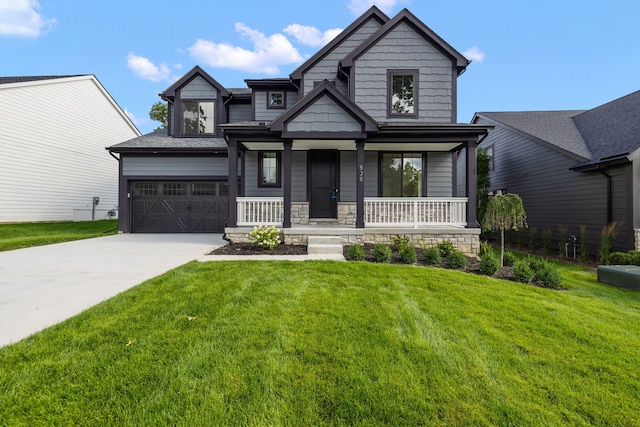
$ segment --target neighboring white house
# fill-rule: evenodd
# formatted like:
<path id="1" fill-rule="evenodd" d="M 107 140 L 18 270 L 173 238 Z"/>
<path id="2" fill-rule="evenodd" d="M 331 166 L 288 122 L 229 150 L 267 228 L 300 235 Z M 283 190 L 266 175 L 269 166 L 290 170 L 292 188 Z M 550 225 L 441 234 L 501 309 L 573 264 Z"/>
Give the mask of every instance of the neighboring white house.
<path id="1" fill-rule="evenodd" d="M 0 77 L 0 223 L 104 219 L 117 212 L 118 198 L 118 162 L 106 154 L 103 148 L 142 135 L 93 74 L 72 76 Z"/>

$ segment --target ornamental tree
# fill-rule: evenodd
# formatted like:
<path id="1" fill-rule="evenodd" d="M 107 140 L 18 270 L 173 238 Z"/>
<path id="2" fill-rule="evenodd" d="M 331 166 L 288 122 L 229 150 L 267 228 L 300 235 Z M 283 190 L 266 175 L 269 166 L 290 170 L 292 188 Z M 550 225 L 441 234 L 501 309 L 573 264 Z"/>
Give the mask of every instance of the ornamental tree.
<path id="1" fill-rule="evenodd" d="M 506 193 L 508 194 L 498 194 L 489 200 L 484 217 L 482 220 L 482 228 L 486 231 L 491 231 L 500 230 L 500 244 L 501 248 L 500 257 L 500 266 L 503 267 L 504 251 L 504 236 L 505 230 L 510 229 L 516 231 L 527 227 L 526 216 L 522 201 L 519 195 Z"/>

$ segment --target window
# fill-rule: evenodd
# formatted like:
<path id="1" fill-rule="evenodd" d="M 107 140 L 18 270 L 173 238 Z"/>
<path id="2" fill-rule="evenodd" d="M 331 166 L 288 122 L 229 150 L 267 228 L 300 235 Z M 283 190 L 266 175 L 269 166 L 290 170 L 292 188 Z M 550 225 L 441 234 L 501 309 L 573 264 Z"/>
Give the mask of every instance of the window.
<path id="1" fill-rule="evenodd" d="M 423 157 L 421 153 L 383 153 L 381 157 L 381 179 L 382 187 L 381 192 L 383 197 L 421 197 L 423 185 Z"/>
<path id="2" fill-rule="evenodd" d="M 163 196 L 182 196 L 186 195 L 187 188 L 185 183 L 164 183 L 163 192 Z"/>
<path id="3" fill-rule="evenodd" d="M 213 101 L 183 101 L 183 135 L 211 134 L 214 133 L 215 128 L 214 111 L 215 110 Z"/>
<path id="4" fill-rule="evenodd" d="M 158 193 L 158 183 L 154 183 L 136 182 L 134 188 L 134 196 L 156 196 Z"/>
<path id="5" fill-rule="evenodd" d="M 285 93 L 281 91 L 269 91 L 267 101 L 267 108 L 285 108 Z"/>
<path id="6" fill-rule="evenodd" d="M 388 75 L 388 117 L 403 117 L 418 118 L 418 104 L 417 100 L 418 88 L 418 70 L 389 70 Z"/>
<path id="7" fill-rule="evenodd" d="M 259 180 L 258 187 L 280 187 L 280 152 L 274 151 L 272 152 L 259 152 L 258 159 L 259 173 L 258 178 Z"/>

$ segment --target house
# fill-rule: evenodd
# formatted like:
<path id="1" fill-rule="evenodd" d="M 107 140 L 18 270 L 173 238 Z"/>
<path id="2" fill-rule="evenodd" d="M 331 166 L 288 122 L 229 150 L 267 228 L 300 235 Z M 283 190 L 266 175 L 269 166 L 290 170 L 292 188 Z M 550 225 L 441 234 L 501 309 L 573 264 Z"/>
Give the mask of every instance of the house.
<path id="1" fill-rule="evenodd" d="M 478 253 L 479 231 L 476 219 L 475 173 L 476 147 L 491 126 L 456 123 L 457 79 L 470 62 L 405 8 L 391 19 L 374 6 L 353 22 L 345 30 L 285 78 L 246 79 L 247 88 L 226 88 L 197 66 L 159 95 L 169 104 L 169 131 L 153 133 L 107 148 L 120 158 L 120 229 L 125 232 L 224 232 L 234 241 L 246 241 L 254 225 L 275 225 L 281 229 L 285 243 L 306 243 L 309 235 L 340 235 L 343 243 L 387 241 L 396 234 L 427 244 L 447 239 L 469 254 Z M 458 155 L 466 153 L 465 171 L 457 171 Z"/>
<path id="2" fill-rule="evenodd" d="M 104 219 L 116 216 L 118 204 L 118 168 L 113 159 L 104 155 L 104 146 L 140 136 L 139 132 L 94 75 L 63 76 L 0 77 L 0 201 L 0 223 L 17 222 L 58 221 Z"/>
<path id="3" fill-rule="evenodd" d="M 538 244 L 543 230 L 552 230 L 554 246 L 567 243 L 560 240 L 559 227 L 566 228 L 566 237 L 573 235 L 579 238 L 581 225 L 586 226 L 589 252 L 597 255 L 603 227 L 615 221 L 619 222 L 618 235 L 615 241 L 614 250 L 640 250 L 640 90 L 590 110 L 566 111 L 498 112 L 481 112 L 475 114 L 472 123 L 496 126 L 479 146 L 491 155 L 492 166 L 490 174 L 492 190 L 504 190 L 521 195 L 527 215 L 529 227 L 538 229 Z"/>

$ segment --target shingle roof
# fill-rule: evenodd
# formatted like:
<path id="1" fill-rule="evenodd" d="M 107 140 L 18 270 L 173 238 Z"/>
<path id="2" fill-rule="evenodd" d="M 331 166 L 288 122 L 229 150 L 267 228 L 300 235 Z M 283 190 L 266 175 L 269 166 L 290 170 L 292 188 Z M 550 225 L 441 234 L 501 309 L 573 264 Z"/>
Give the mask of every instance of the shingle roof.
<path id="1" fill-rule="evenodd" d="M 607 159 L 624 156 L 640 148 L 640 90 L 577 115 L 573 119 L 593 154 L 591 163 L 597 163 Z"/>
<path id="2" fill-rule="evenodd" d="M 111 151 L 116 152 L 135 150 L 164 150 L 207 151 L 227 151 L 227 146 L 226 141 L 222 138 L 207 138 L 199 137 L 195 138 L 183 137 L 178 138 L 169 136 L 166 129 L 160 129 L 150 133 L 115 145 L 107 148 Z"/>
<path id="3" fill-rule="evenodd" d="M 483 112 L 477 114 L 519 130 L 558 147 L 568 152 L 589 160 L 592 154 L 576 125 L 572 118 L 586 110 L 568 110 L 566 111 L 535 111 L 513 112 Z"/>
<path id="4" fill-rule="evenodd" d="M 0 84 L 20 83 L 25 82 L 54 79 L 74 77 L 83 76 L 81 75 L 59 75 L 57 76 L 22 76 L 4 77 L 0 77 Z"/>

